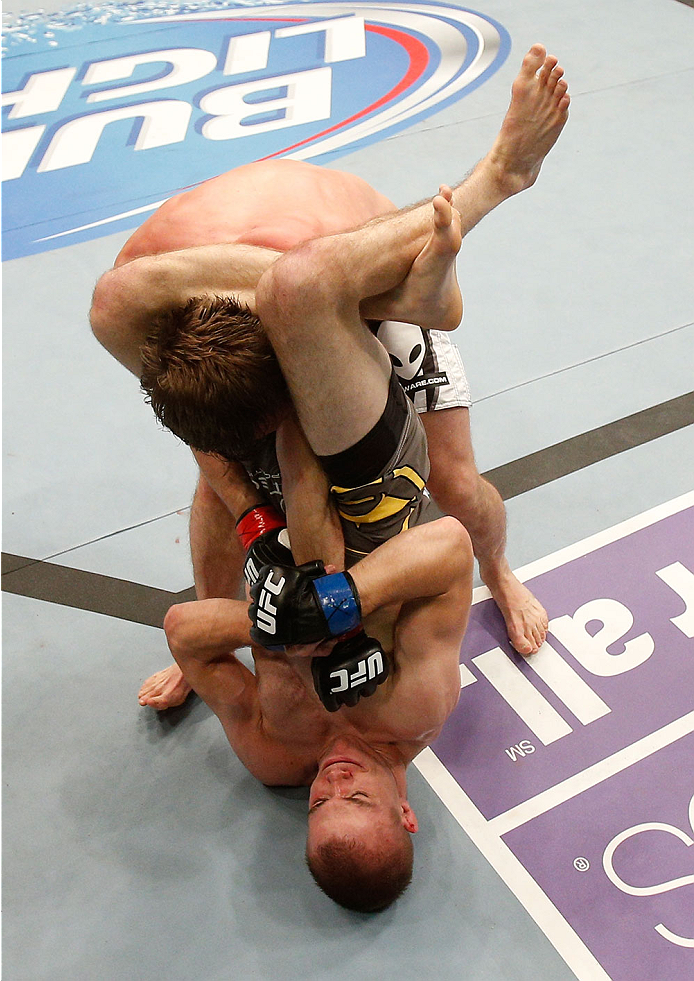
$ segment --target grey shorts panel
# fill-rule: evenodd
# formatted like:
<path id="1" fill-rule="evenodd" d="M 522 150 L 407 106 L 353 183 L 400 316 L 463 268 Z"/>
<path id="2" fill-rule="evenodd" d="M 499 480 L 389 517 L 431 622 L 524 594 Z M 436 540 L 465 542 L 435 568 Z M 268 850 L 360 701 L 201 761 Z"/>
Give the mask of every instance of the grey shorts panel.
<path id="1" fill-rule="evenodd" d="M 416 325 L 384 321 L 378 328 L 376 335 L 388 352 L 396 372 L 405 391 L 419 412 L 456 407 L 471 407 L 471 397 L 461 355 L 449 332 L 436 331 L 424 331 Z"/>
<path id="2" fill-rule="evenodd" d="M 398 447 L 378 478 L 368 483 L 350 488 L 332 486 L 332 491 L 342 520 L 347 564 L 350 565 L 385 542 L 408 528 L 440 517 L 441 513 L 424 486 L 429 473 L 426 434 L 412 402 L 406 400 L 407 413 Z"/>

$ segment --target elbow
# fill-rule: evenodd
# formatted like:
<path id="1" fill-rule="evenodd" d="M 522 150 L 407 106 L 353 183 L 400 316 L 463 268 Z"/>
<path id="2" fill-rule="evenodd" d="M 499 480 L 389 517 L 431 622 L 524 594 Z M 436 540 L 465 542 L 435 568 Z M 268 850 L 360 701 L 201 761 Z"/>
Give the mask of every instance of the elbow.
<path id="1" fill-rule="evenodd" d="M 112 271 L 104 274 L 98 281 L 94 290 L 89 315 L 90 325 L 95 338 L 106 348 L 109 336 L 108 328 L 110 321 L 109 316 L 113 292 L 112 283 Z"/>
<path id="2" fill-rule="evenodd" d="M 106 272 L 98 281 L 94 290 L 89 315 L 91 330 L 97 341 L 120 363 L 139 378 L 142 370 L 139 347 L 146 336 L 133 310 L 133 297 L 148 296 L 147 285 L 137 276 L 137 270 L 133 270 L 134 262 Z"/>
<path id="3" fill-rule="evenodd" d="M 92 332 L 97 341 L 114 357 L 139 376 L 140 365 L 139 360 L 139 348 L 133 353 L 128 342 L 128 314 L 123 298 L 132 287 L 121 270 L 115 269 L 107 272 L 99 279 L 94 290 L 89 315 L 89 319 Z"/>

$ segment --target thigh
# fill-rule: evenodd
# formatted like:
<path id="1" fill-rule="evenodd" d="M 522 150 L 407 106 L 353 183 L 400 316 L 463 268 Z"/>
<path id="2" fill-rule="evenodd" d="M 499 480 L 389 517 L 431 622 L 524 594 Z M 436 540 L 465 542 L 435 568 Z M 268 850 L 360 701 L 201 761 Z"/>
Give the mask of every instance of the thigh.
<path id="1" fill-rule="evenodd" d="M 366 482 L 346 481 L 348 474 L 343 474 L 343 486 L 332 485 L 331 490 L 337 504 L 343 530 L 347 565 L 350 565 L 385 542 L 411 527 L 437 519 L 442 513 L 427 492 L 426 484 L 429 473 L 429 460 L 427 454 L 427 440 L 422 420 L 411 403 L 400 393 L 402 411 L 399 439 L 393 455 L 383 462 L 379 475 Z"/>
<path id="2" fill-rule="evenodd" d="M 335 455 L 351 447 L 371 431 L 383 414 L 387 401 L 391 367 L 387 353 L 355 313 L 351 317 L 324 312 L 318 321 L 310 310 L 302 321 L 294 323 L 290 342 L 280 346 L 272 339 L 289 386 L 301 425 L 314 452 L 319 456 Z"/>

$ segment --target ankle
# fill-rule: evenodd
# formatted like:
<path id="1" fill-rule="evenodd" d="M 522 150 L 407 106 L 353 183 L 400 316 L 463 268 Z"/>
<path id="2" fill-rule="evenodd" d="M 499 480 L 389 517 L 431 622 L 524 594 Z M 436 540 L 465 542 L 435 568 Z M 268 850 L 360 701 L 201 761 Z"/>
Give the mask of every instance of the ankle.
<path id="1" fill-rule="evenodd" d="M 533 184 L 537 175 L 519 169 L 501 147 L 495 145 L 485 159 L 490 176 L 499 194 L 504 200 L 525 190 Z"/>
<path id="2" fill-rule="evenodd" d="M 485 561 L 478 559 L 479 571 L 481 579 L 490 590 L 501 588 L 513 577 L 513 573 L 504 554 L 500 557 L 494 557 Z"/>

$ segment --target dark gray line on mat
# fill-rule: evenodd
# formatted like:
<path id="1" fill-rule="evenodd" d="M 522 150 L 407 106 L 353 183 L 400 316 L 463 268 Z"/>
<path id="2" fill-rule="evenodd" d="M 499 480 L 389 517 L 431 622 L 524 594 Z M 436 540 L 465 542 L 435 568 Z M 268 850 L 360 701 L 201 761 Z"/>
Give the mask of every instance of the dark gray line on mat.
<path id="1" fill-rule="evenodd" d="M 487 472 L 484 476 L 496 486 L 505 501 L 596 463 L 694 423 L 694 391 L 566 440 Z M 174 603 L 195 599 L 193 587 L 177 593 L 27 557 L 3 553 L 2 572 L 2 589 L 7 592 L 161 628 L 166 610 Z"/>
<path id="2" fill-rule="evenodd" d="M 195 599 L 193 586 L 178 593 L 103 575 L 3 553 L 2 587 L 3 591 L 152 626 L 161 627 L 167 610 L 175 603 Z"/>
<path id="3" fill-rule="evenodd" d="M 694 423 L 694 391 L 550 446 L 487 472 L 483 475 L 499 490 L 503 499 L 507 500 L 596 463 Z"/>

